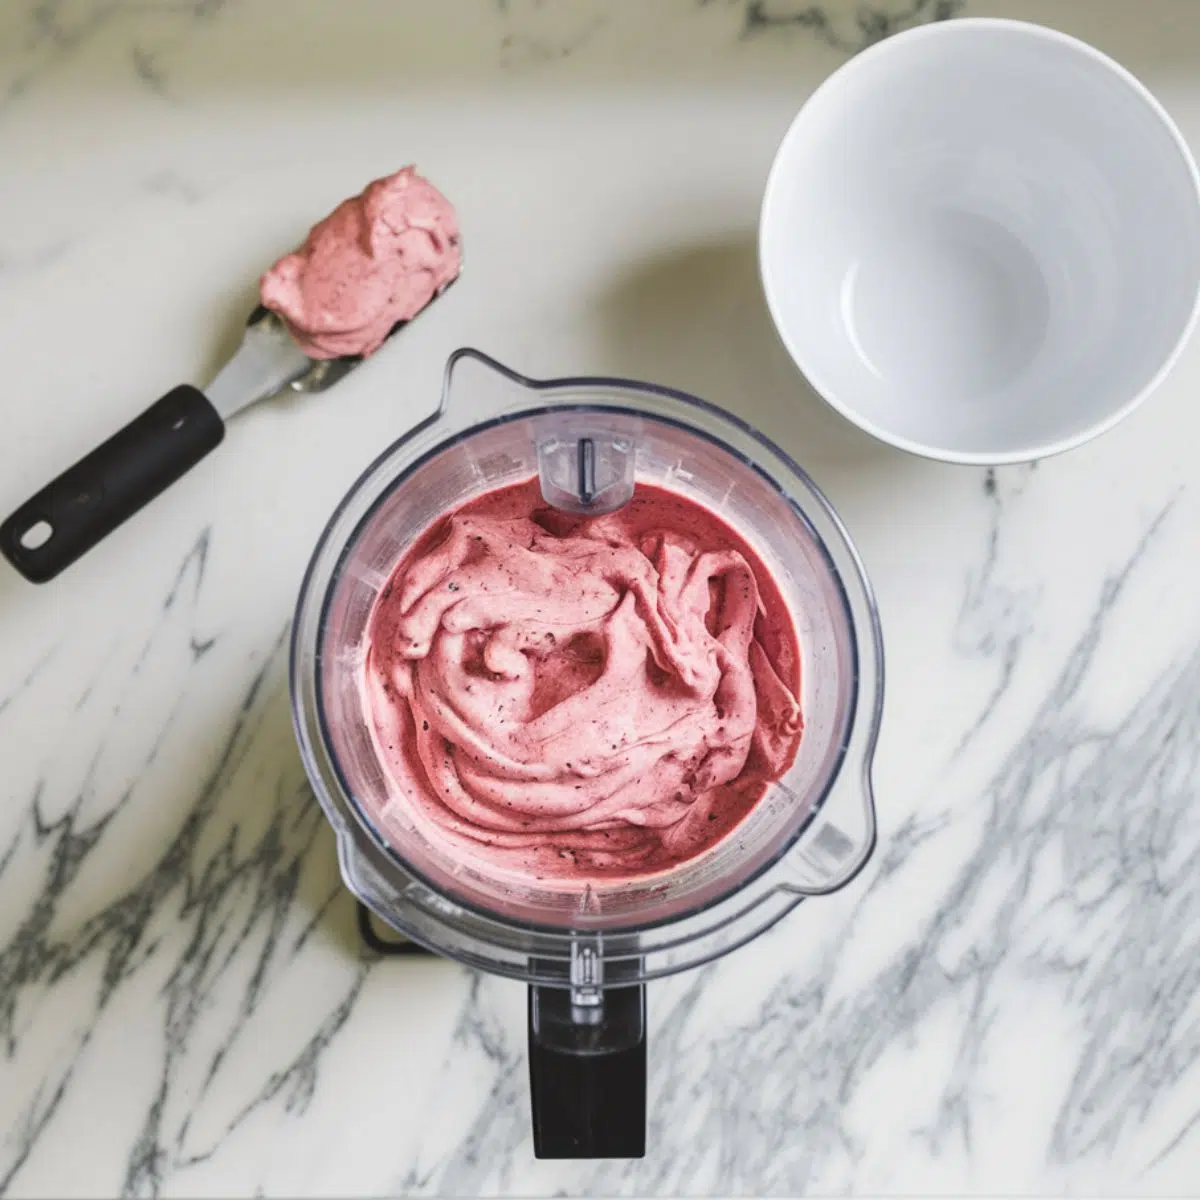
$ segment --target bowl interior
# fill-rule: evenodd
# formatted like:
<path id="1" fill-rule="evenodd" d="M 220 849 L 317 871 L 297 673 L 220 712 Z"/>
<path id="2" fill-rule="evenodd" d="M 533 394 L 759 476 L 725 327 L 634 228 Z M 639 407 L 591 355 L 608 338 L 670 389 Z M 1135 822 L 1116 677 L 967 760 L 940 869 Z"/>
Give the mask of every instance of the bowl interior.
<path id="1" fill-rule="evenodd" d="M 1063 450 L 1117 421 L 1155 384 L 1186 338 L 1200 289 L 1200 204 L 1195 167 L 1176 129 L 1156 101 L 1124 70 L 1085 44 L 1030 24 L 963 19 L 923 28 L 874 47 L 832 76 L 801 111 L 781 144 L 764 200 L 759 244 L 764 287 L 776 326 L 797 364 L 831 404 L 873 434 L 911 450 L 960 461 L 1007 461 Z"/>

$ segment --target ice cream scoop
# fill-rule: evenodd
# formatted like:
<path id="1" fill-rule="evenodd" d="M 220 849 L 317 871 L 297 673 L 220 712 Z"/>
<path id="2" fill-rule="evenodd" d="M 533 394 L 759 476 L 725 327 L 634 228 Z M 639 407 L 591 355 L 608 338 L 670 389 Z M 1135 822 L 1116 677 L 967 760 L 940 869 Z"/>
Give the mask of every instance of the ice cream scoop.
<path id="1" fill-rule="evenodd" d="M 299 392 L 320 392 L 334 385 L 433 300 L 456 278 L 461 263 L 456 216 L 448 201 L 410 167 L 374 182 L 312 229 L 302 248 L 278 261 L 262 278 L 261 304 L 250 316 L 239 349 L 203 391 L 189 383 L 177 386 L 23 504 L 0 525 L 0 551 L 24 577 L 37 584 L 51 580 L 192 468 L 224 439 L 226 421 L 245 408 L 288 387 Z"/>
<path id="2" fill-rule="evenodd" d="M 408 166 L 390 176 L 373 181 L 362 193 L 343 202 L 329 216 L 313 227 L 301 248 L 283 257 L 262 276 L 260 291 L 263 305 L 279 315 L 303 352 L 314 359 L 373 354 L 398 324 L 409 320 L 458 275 L 461 265 L 458 222 L 454 209 L 440 191 Z"/>

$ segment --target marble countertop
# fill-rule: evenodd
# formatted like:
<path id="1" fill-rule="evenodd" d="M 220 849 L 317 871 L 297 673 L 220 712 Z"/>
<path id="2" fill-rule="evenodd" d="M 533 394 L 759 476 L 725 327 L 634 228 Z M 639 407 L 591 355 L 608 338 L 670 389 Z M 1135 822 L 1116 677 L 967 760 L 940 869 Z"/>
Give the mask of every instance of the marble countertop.
<path id="1" fill-rule="evenodd" d="M 1153 399 L 1113 434 L 1057 460 L 997 472 L 935 465 L 880 448 L 822 408 L 774 342 L 757 286 L 754 249 L 757 206 L 771 154 L 797 106 L 847 54 L 899 27 L 963 13 L 1027 16 L 1088 38 L 1144 77 L 1200 146 L 1200 29 L 1191 0 L 645 0 L 424 0 L 158 0 L 12 0 L 0 8 L 0 506 L 5 512 L 173 383 L 206 379 L 235 340 L 259 272 L 337 198 L 413 159 L 459 204 L 470 250 L 463 284 L 332 395 L 271 401 L 237 419 L 220 451 L 68 574 L 40 590 L 0 571 L 0 1196 L 219 1196 L 1193 1193 L 1200 1176 L 1200 488 L 1200 342 Z M 855 536 L 880 594 L 890 687 L 876 772 L 882 844 L 867 874 L 726 959 L 651 987 L 650 1152 L 644 1162 L 536 1163 L 529 1143 L 523 988 L 439 961 L 379 960 L 360 945 L 328 829 L 305 781 L 290 728 L 284 647 L 299 579 L 324 520 L 362 466 L 433 404 L 446 354 L 473 343 L 531 374 L 587 371 L 632 375 L 694 391 L 741 413 L 787 447 L 825 488 Z"/>

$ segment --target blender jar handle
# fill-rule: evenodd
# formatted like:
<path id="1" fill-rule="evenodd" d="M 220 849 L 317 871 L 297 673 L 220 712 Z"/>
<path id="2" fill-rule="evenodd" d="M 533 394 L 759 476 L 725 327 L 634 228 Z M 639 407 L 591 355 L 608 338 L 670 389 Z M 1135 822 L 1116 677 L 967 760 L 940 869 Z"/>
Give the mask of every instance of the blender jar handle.
<path id="1" fill-rule="evenodd" d="M 636 984 L 581 993 L 578 989 L 529 986 L 528 1029 L 532 1121 L 535 1157 L 543 1159 L 642 1158 L 645 1152 L 646 1093 L 646 1022 L 644 985 Z"/>

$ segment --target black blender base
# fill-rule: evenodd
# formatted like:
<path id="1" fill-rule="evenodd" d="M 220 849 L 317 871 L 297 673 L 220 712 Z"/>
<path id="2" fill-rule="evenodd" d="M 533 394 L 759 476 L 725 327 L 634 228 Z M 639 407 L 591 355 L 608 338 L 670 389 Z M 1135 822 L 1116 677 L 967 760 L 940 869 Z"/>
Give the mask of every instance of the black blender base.
<path id="1" fill-rule="evenodd" d="M 632 1043 L 616 1049 L 552 1043 L 555 1039 L 539 1036 L 535 1029 L 534 1008 L 541 1005 L 541 1019 L 566 1018 L 570 1003 L 567 991 L 529 988 L 530 1018 L 529 1061 L 534 1151 L 537 1159 L 638 1159 L 645 1156 L 647 1043 L 644 1034 L 644 988 L 635 986 L 607 990 L 604 1001 L 610 1022 L 634 1031 Z"/>
<path id="2" fill-rule="evenodd" d="M 413 955 L 432 956 L 431 952 L 424 947 L 416 943 L 395 935 L 383 937 L 378 931 L 371 911 L 361 901 L 357 901 L 357 924 L 360 937 L 369 949 L 380 955 L 393 956 Z"/>
<path id="3" fill-rule="evenodd" d="M 532 1128 L 535 1157 L 541 1160 L 586 1159 L 639 1159 L 645 1156 L 645 1045 L 605 1057 L 603 1063 L 583 1066 L 578 1057 L 567 1054 L 555 1055 L 550 1063 L 542 1053 L 531 1063 L 530 1080 L 538 1115 Z"/>

